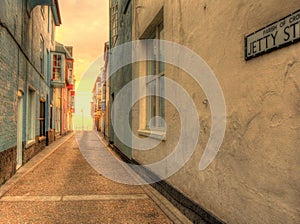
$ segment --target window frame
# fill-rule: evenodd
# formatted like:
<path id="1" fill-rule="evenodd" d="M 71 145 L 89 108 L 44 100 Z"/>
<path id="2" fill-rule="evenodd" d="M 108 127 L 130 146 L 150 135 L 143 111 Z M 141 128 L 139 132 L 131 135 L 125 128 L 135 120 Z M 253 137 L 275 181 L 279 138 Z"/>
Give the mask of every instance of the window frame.
<path id="1" fill-rule="evenodd" d="M 64 82 L 65 76 L 65 61 L 64 54 L 56 52 L 51 52 L 51 72 L 50 76 L 51 78 L 51 82 L 56 82 L 60 83 Z M 60 57 L 60 60 L 54 58 L 56 57 Z M 60 64 L 57 62 L 60 61 Z M 55 63 L 56 61 L 56 65 Z"/>
<path id="2" fill-rule="evenodd" d="M 149 49 L 154 50 L 150 53 L 154 53 L 156 60 L 148 60 L 146 62 L 146 73 L 147 77 L 146 86 L 146 91 L 147 95 L 146 100 L 146 125 L 145 130 L 153 130 L 163 132 L 165 132 L 165 127 L 163 122 L 158 122 L 160 121 L 158 117 L 165 119 L 165 114 L 164 99 L 158 95 L 163 95 L 164 91 L 164 81 L 163 81 L 165 73 L 164 72 L 164 63 L 160 61 L 161 53 L 162 50 L 160 45 L 155 46 L 151 47 L 147 46 L 146 52 L 147 56 L 147 59 L 149 58 Z M 149 39 L 157 40 L 161 40 L 164 38 L 163 35 L 164 29 L 163 22 L 159 22 L 155 27 L 151 34 L 150 33 Z M 151 86 L 153 83 L 155 88 L 154 93 L 152 93 L 153 90 Z M 157 117 L 157 119 L 153 119 L 150 125 L 150 121 L 153 117 Z M 163 65 L 163 69 L 161 69 L 160 65 Z M 153 67 L 154 63 L 154 72 L 152 71 Z M 155 96 L 149 96 L 152 94 L 155 94 Z M 154 112 L 153 110 L 154 105 Z M 154 103 L 153 101 L 154 98 Z"/>
<path id="3" fill-rule="evenodd" d="M 30 87 L 28 87 L 27 98 L 27 139 L 27 143 L 31 143 L 31 142 L 35 141 L 35 120 L 36 110 L 35 112 L 36 106 L 36 90 Z"/>
<path id="4" fill-rule="evenodd" d="M 117 3 L 113 6 L 112 6 L 111 10 L 112 22 L 111 26 L 112 30 L 112 35 L 111 33 L 113 40 L 113 44 L 114 46 L 117 40 L 118 34 L 118 24 L 119 18 L 118 14 L 119 12 L 118 7 L 118 3 Z"/>
<path id="5" fill-rule="evenodd" d="M 50 128 L 52 131 L 53 127 L 53 111 L 54 113 L 53 108 L 53 104 L 50 104 L 50 120 L 49 118 L 50 122 Z"/>
<path id="6" fill-rule="evenodd" d="M 40 101 L 40 113 L 39 117 L 40 129 L 40 137 L 45 136 L 46 136 L 46 103 L 45 99 L 41 98 Z"/>
<path id="7" fill-rule="evenodd" d="M 54 88 L 53 91 L 53 93 L 55 96 L 53 103 L 53 118 L 54 124 L 53 129 L 55 129 L 55 134 L 57 134 L 61 133 L 62 128 L 61 124 L 62 110 L 62 89 L 60 88 Z"/>

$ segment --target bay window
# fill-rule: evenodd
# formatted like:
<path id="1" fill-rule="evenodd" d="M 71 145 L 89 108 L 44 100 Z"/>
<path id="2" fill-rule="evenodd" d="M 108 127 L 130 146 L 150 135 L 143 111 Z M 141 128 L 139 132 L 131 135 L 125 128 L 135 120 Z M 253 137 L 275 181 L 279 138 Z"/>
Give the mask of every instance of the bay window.
<path id="1" fill-rule="evenodd" d="M 59 80 L 61 79 L 62 71 L 62 55 L 56 54 L 54 54 L 53 57 L 53 61 L 52 78 L 54 80 Z"/>
<path id="2" fill-rule="evenodd" d="M 52 52 L 51 55 L 51 61 L 52 59 L 51 68 L 51 84 L 56 87 L 64 87 L 65 83 L 65 59 L 64 55 L 56 52 Z"/>

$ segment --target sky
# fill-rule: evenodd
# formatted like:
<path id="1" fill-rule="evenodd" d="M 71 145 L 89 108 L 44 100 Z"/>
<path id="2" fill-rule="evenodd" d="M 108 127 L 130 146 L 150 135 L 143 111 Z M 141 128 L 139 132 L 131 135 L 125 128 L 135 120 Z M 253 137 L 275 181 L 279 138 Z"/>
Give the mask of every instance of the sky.
<path id="1" fill-rule="evenodd" d="M 109 19 L 108 0 L 89 0 L 85 1 L 79 0 L 59 0 L 61 16 L 62 18 L 62 25 L 56 28 L 56 40 L 66 46 L 73 46 L 75 64 L 74 73 L 78 82 L 93 61 L 95 61 L 99 56 L 103 54 L 104 44 L 109 38 Z"/>
<path id="2" fill-rule="evenodd" d="M 104 43 L 109 40 L 109 10 L 108 8 L 109 0 L 89 0 L 85 1 L 79 0 L 59 0 L 59 3 L 62 20 L 62 24 L 56 30 L 56 41 L 61 43 L 66 46 L 73 46 L 74 69 L 74 73 L 76 81 L 76 88 L 74 127 L 76 130 L 78 126 L 85 126 L 84 129 L 88 126 L 92 126 L 92 121 L 90 115 L 90 104 L 92 96 L 91 91 L 97 76 L 100 72 L 100 68 L 104 65 L 103 59 Z"/>

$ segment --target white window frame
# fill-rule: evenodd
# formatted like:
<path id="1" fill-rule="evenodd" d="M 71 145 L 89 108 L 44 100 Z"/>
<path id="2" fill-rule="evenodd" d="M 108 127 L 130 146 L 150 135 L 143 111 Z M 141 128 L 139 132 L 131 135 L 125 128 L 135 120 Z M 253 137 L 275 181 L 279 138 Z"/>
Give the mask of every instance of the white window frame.
<path id="1" fill-rule="evenodd" d="M 59 53 L 55 52 L 51 52 L 51 81 L 64 82 L 65 76 L 65 61 L 64 54 Z M 55 56 L 58 57 L 58 55 L 61 59 L 61 64 L 54 64 L 55 60 L 54 61 Z M 60 69 L 60 73 L 56 70 L 59 69 Z"/>
<path id="2" fill-rule="evenodd" d="M 36 114 L 36 92 L 33 88 L 29 87 L 28 86 L 27 99 L 27 144 L 29 144 L 35 141 L 35 136 Z"/>
<path id="3" fill-rule="evenodd" d="M 114 44 L 115 44 L 117 39 L 118 33 L 118 19 L 119 21 L 118 14 L 118 3 L 117 3 L 113 6 L 112 7 L 112 11 L 111 9 L 112 17 L 112 25 L 111 23 L 112 29 L 112 35 Z"/>
<path id="4" fill-rule="evenodd" d="M 159 45 L 156 46 L 157 41 L 150 45 L 152 46 L 147 46 L 147 58 L 151 58 L 149 55 L 149 49 L 153 50 L 155 57 L 158 60 L 153 61 L 151 60 L 147 60 L 146 65 L 146 72 L 147 76 L 146 87 L 147 94 L 146 103 L 146 130 L 155 130 L 164 132 L 165 130 L 164 123 L 158 117 L 165 119 L 165 115 L 164 100 L 163 98 L 159 97 L 159 95 L 163 95 L 164 87 L 164 80 L 163 82 L 164 74 L 164 63 L 160 61 L 161 53 L 163 53 L 163 49 L 161 49 Z M 149 39 L 163 39 L 163 27 L 163 23 L 159 23 L 155 28 L 151 35 L 150 35 Z M 151 90 L 151 85 L 153 85 L 155 89 L 155 93 Z M 155 68 L 154 72 L 150 70 L 153 68 L 153 62 Z M 151 93 L 156 95 L 153 97 L 148 95 L 152 94 Z M 154 105 L 156 111 L 152 111 Z M 150 124 L 150 119 L 152 119 L 152 123 Z M 151 118 L 156 117 L 156 119 Z"/>
<path id="5" fill-rule="evenodd" d="M 55 99 L 54 114 L 54 118 L 53 116 L 54 122 L 54 127 L 56 134 L 61 133 L 61 125 L 62 109 L 61 104 L 62 90 L 59 88 L 55 88 Z"/>

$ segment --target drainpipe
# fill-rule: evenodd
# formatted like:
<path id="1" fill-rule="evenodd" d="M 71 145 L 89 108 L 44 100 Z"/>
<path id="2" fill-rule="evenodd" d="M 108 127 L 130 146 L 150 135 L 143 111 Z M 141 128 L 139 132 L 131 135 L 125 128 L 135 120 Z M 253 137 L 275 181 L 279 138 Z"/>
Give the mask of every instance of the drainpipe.
<path id="1" fill-rule="evenodd" d="M 60 88 L 60 133 L 62 137 L 63 129 L 62 130 L 63 127 L 62 123 L 63 119 L 63 115 L 62 100 L 62 88 Z"/>

